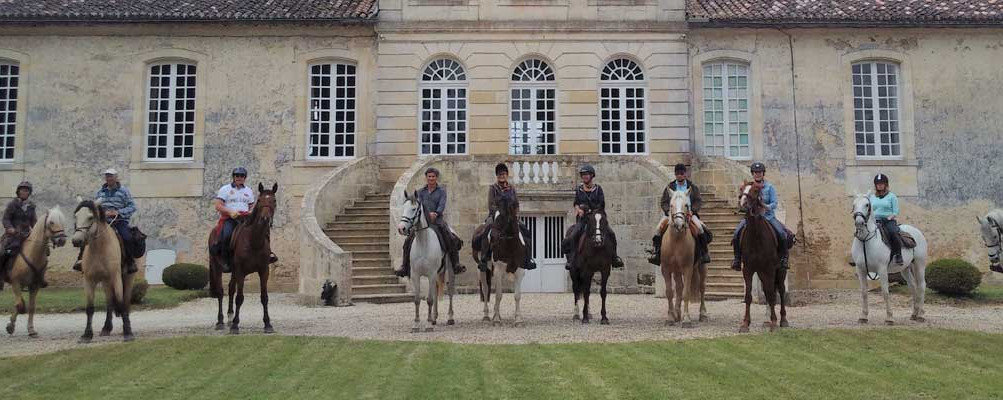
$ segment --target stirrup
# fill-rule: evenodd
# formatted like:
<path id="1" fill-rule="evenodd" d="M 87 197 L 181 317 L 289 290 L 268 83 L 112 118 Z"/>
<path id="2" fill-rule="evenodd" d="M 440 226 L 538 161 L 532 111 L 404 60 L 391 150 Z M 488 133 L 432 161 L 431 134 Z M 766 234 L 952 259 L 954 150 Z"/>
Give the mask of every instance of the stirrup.
<path id="1" fill-rule="evenodd" d="M 530 258 L 531 259 L 527 259 L 527 260 L 522 267 L 525 270 L 534 270 L 538 267 L 534 260 Z"/>
<path id="2" fill-rule="evenodd" d="M 73 265 L 71 269 L 75 271 L 82 272 L 82 262 L 81 260 L 77 260 Z"/>
<path id="3" fill-rule="evenodd" d="M 394 270 L 394 275 L 395 275 L 402 278 L 410 276 L 409 275 L 409 268 L 402 266 L 400 269 Z"/>
<path id="4" fill-rule="evenodd" d="M 999 265 L 991 265 L 990 268 L 991 271 L 999 273 L 1003 273 L 1003 266 Z"/>
<path id="5" fill-rule="evenodd" d="M 742 271 L 742 264 L 741 259 L 737 258 L 736 258 L 732 261 L 731 268 L 733 270 L 738 271 Z"/>
<path id="6" fill-rule="evenodd" d="M 650 256 L 646 260 L 651 264 L 658 266 L 660 265 L 660 254 L 653 252 L 652 252 Z"/>

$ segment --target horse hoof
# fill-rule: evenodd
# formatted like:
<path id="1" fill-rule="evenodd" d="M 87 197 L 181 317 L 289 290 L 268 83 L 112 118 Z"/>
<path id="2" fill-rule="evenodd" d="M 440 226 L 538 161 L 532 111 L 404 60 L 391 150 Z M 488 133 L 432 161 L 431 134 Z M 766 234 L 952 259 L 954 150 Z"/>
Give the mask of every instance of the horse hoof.
<path id="1" fill-rule="evenodd" d="M 454 319 L 450 319 L 448 320 L 447 321 L 447 325 L 451 326 L 456 324 Z"/>
<path id="2" fill-rule="evenodd" d="M 573 321 L 578 321 L 582 318 L 580 316 L 576 314 L 577 315 L 573 315 Z"/>
<path id="3" fill-rule="evenodd" d="M 610 323 L 608 319 L 604 318 L 600 321 L 601 326 L 602 325 L 609 325 Z"/>
<path id="4" fill-rule="evenodd" d="M 108 336 L 110 336 L 111 332 L 111 330 L 102 330 L 99 334 L 99 336 L 103 337 Z"/>
<path id="5" fill-rule="evenodd" d="M 9 335 L 13 335 L 15 328 L 14 324 L 12 323 L 8 323 L 6 326 L 6 331 Z"/>
<path id="6" fill-rule="evenodd" d="M 215 324 L 215 330 L 222 330 L 226 327 L 225 326 L 222 322 Z"/>
<path id="7" fill-rule="evenodd" d="M 768 327 L 770 332 L 774 332 L 776 329 L 777 328 L 775 324 L 769 324 Z"/>
<path id="8" fill-rule="evenodd" d="M 427 333 L 433 332 L 434 330 L 434 328 L 432 327 L 427 327 L 423 330 Z"/>
<path id="9" fill-rule="evenodd" d="M 890 320 L 886 320 L 885 323 L 885 325 L 889 326 L 893 326 L 894 325 L 894 321 Z"/>
<path id="10" fill-rule="evenodd" d="M 665 322 L 665 324 L 666 326 L 671 327 L 675 326 L 676 322 L 672 320 L 669 320 Z"/>
<path id="11" fill-rule="evenodd" d="M 918 316 L 913 319 L 913 320 L 919 323 L 925 323 L 926 321 L 926 319 L 924 317 Z"/>
<path id="12" fill-rule="evenodd" d="M 698 320 L 700 322 L 707 322 L 709 320 L 708 316 L 704 315 L 701 315 Z"/>
<path id="13" fill-rule="evenodd" d="M 490 317 L 486 316 L 485 315 L 482 319 L 482 321 L 488 322 L 491 321 Z"/>
<path id="14" fill-rule="evenodd" d="M 131 334 L 128 334 L 123 336 L 123 341 L 126 342 L 131 342 L 135 340 L 135 336 Z"/>
<path id="15" fill-rule="evenodd" d="M 514 322 L 513 326 L 519 328 L 524 326 L 524 323 L 521 321 L 517 321 L 515 322 Z"/>
<path id="16" fill-rule="evenodd" d="M 239 328 L 230 327 L 232 328 L 229 330 L 229 334 L 234 335 L 238 335 L 239 333 Z"/>
<path id="17" fill-rule="evenodd" d="M 79 344 L 87 344 L 91 343 L 92 337 L 88 336 L 82 336 L 78 341 Z"/>
<path id="18" fill-rule="evenodd" d="M 419 333 L 420 331 L 420 329 L 418 328 L 411 328 L 411 333 Z"/>
<path id="19" fill-rule="evenodd" d="M 39 336 L 40 335 L 36 332 L 29 332 L 28 336 L 31 338 L 38 338 Z"/>
<path id="20" fill-rule="evenodd" d="M 781 328 L 785 328 L 789 327 L 789 322 L 786 320 L 781 320 L 780 322 L 780 326 Z"/>
<path id="21" fill-rule="evenodd" d="M 866 324 L 868 323 L 868 319 L 866 318 L 860 318 L 859 320 L 858 318 L 858 323 L 861 324 Z"/>
<path id="22" fill-rule="evenodd" d="M 275 332 L 272 326 L 267 326 L 265 327 L 264 328 L 264 333 L 267 334 L 271 334 Z"/>
<path id="23" fill-rule="evenodd" d="M 431 321 L 431 325 L 435 326 L 436 324 L 437 326 L 437 321 Z"/>
<path id="24" fill-rule="evenodd" d="M 682 328 L 687 329 L 693 328 L 696 326 L 691 322 L 683 322 L 681 325 Z"/>
<path id="25" fill-rule="evenodd" d="M 493 321 L 492 324 L 494 326 L 499 327 L 503 325 L 501 321 L 499 320 L 495 320 L 497 321 Z"/>
<path id="26" fill-rule="evenodd" d="M 583 318 L 581 321 L 582 324 L 590 324 L 591 320 L 587 318 Z"/>
<path id="27" fill-rule="evenodd" d="M 747 326 L 741 326 L 738 332 L 741 333 L 749 333 L 749 327 Z"/>

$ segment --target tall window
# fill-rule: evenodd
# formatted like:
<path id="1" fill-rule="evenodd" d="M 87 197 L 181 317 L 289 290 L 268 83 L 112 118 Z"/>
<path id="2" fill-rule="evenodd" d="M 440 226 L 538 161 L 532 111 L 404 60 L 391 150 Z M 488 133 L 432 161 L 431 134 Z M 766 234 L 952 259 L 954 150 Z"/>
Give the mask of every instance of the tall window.
<path id="1" fill-rule="evenodd" d="M 605 154 L 642 154 L 647 152 L 646 141 L 645 89 L 643 72 L 638 64 L 628 59 L 621 58 L 612 60 L 604 66 L 600 79 L 600 153 Z"/>
<path id="2" fill-rule="evenodd" d="M 529 59 L 520 63 L 514 70 L 511 77 L 512 82 L 510 120 L 510 154 L 556 154 L 556 127 L 555 120 L 556 88 L 554 71 L 546 62 L 536 59 Z"/>
<path id="3" fill-rule="evenodd" d="M 423 72 L 421 81 L 420 154 L 465 154 L 467 150 L 467 99 L 466 76 L 464 69 L 458 62 L 450 59 L 437 59 L 430 63 Z"/>
<path id="4" fill-rule="evenodd" d="M 19 65 L 0 62 L 0 161 L 12 161 L 14 157 L 16 122 L 16 116 L 18 94 L 19 74 Z"/>
<path id="5" fill-rule="evenodd" d="M 196 77 L 196 66 L 184 63 L 166 63 L 150 65 L 149 88 L 148 93 L 146 159 L 160 161 L 194 160 Z"/>
<path id="6" fill-rule="evenodd" d="M 898 65 L 884 62 L 861 62 L 852 65 L 852 81 L 854 108 L 854 124 L 856 151 L 857 157 L 883 157 L 896 158 L 901 156 L 898 101 Z"/>
<path id="7" fill-rule="evenodd" d="M 356 66 L 342 63 L 326 63 L 310 65 L 310 114 L 308 158 L 318 159 L 335 158 L 350 158 L 355 156 L 356 110 Z"/>
<path id="8" fill-rule="evenodd" d="M 714 63 L 703 66 L 703 104 L 705 151 L 707 155 L 724 156 L 735 159 L 747 159 L 751 157 L 749 141 L 749 113 L 748 66 L 734 63 Z"/>

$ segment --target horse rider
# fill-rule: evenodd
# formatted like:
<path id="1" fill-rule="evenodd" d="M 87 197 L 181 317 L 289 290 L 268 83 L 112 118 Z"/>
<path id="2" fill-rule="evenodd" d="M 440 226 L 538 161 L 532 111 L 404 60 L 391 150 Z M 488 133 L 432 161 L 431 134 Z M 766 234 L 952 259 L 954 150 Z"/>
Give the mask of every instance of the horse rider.
<path id="1" fill-rule="evenodd" d="M 232 235 L 241 219 L 250 213 L 256 200 L 255 191 L 245 185 L 248 171 L 243 167 L 237 167 L 231 173 L 232 182 L 224 185 L 218 190 L 213 202 L 214 209 L 220 213 L 221 227 L 220 234 L 216 243 L 214 252 L 222 261 L 222 272 L 227 273 L 231 272 L 232 256 L 230 242 Z M 269 264 L 278 261 L 277 255 L 269 251 Z"/>
<path id="2" fill-rule="evenodd" d="M 568 236 L 562 243 L 562 250 L 566 257 L 566 269 L 570 271 L 577 253 L 577 245 L 581 236 L 588 226 L 586 215 L 595 211 L 605 210 L 605 200 L 603 191 L 600 185 L 593 182 L 597 172 L 591 165 L 585 164 L 579 170 L 579 175 L 582 181 L 576 189 L 574 204 L 576 215 L 576 223 L 572 228 Z M 621 258 L 617 255 L 615 233 L 609 228 L 606 233 L 612 245 L 613 253 L 613 268 L 623 268 L 624 264 Z"/>
<path id="3" fill-rule="evenodd" d="M 760 162 L 754 162 L 750 167 L 755 183 L 762 186 L 760 194 L 762 202 L 766 205 L 765 217 L 774 229 L 778 240 L 778 250 L 780 258 L 780 267 L 783 271 L 788 269 L 788 250 L 794 239 L 793 237 L 788 237 L 787 231 L 783 224 L 775 218 L 775 210 L 778 205 L 778 200 L 776 189 L 772 183 L 768 182 L 765 178 L 766 169 L 764 164 Z M 743 218 L 739 223 L 735 231 L 732 242 L 734 253 L 734 259 L 731 266 L 732 270 L 741 271 L 741 256 L 742 252 L 740 240 L 741 234 L 744 229 L 747 221 Z"/>
<path id="4" fill-rule="evenodd" d="M 699 188 L 686 177 L 687 169 L 685 165 L 680 163 L 674 166 L 675 180 L 669 183 L 663 191 L 660 202 L 660 206 L 664 215 L 658 226 L 661 226 L 662 222 L 669 218 L 672 212 L 671 205 L 672 191 L 684 191 L 689 190 L 691 220 L 700 230 L 700 234 L 696 239 L 696 252 L 703 264 L 711 262 L 708 246 L 712 239 L 712 235 L 710 231 L 701 221 L 698 214 L 702 204 L 702 200 Z M 661 259 L 661 243 L 664 232 L 656 232 L 652 239 L 654 251 L 648 260 L 650 264 L 660 265 Z"/>
<path id="5" fill-rule="evenodd" d="M 889 242 L 894 263 L 901 265 L 903 264 L 902 253 L 902 242 L 899 234 L 900 230 L 896 218 L 900 211 L 897 196 L 889 190 L 889 179 L 886 174 L 879 173 L 874 178 L 875 193 L 869 196 L 872 212 L 876 220 L 878 227 L 883 229 Z"/>
<path id="6" fill-rule="evenodd" d="M 13 259 L 19 252 L 23 242 L 29 235 L 37 220 L 35 203 L 29 199 L 34 189 L 29 181 L 22 181 L 16 188 L 16 197 L 9 202 L 4 211 L 2 219 L 4 230 L 3 236 L 0 240 L 0 246 L 3 250 L 0 254 L 0 290 L 8 273 L 8 263 L 12 263 Z M 46 287 L 48 283 L 43 281 L 40 287 Z"/>
<path id="7" fill-rule="evenodd" d="M 496 182 L 489 187 L 488 196 L 488 216 L 485 221 L 487 227 L 478 239 L 483 243 L 482 248 L 483 250 L 481 259 L 478 263 L 478 267 L 480 271 L 487 271 L 492 254 L 490 245 L 483 240 L 488 237 L 491 229 L 491 224 L 503 198 L 508 198 L 514 205 L 517 210 L 519 206 L 518 197 L 515 189 L 507 180 L 509 171 L 505 163 L 498 163 L 495 168 Z M 519 221 L 519 228 L 524 242 L 532 239 L 532 237 L 528 227 L 521 221 Z M 535 262 L 527 253 L 522 268 L 528 270 L 532 270 L 536 268 Z"/>
<path id="8" fill-rule="evenodd" d="M 462 243 L 447 224 L 444 213 L 447 201 L 447 194 L 445 189 L 437 184 L 440 174 L 439 170 L 435 168 L 429 168 L 425 171 L 426 185 L 417 192 L 417 199 L 427 214 L 429 226 L 437 234 L 444 252 L 446 252 L 453 267 L 454 274 L 460 274 L 466 271 L 466 267 L 459 263 L 458 251 Z M 400 277 L 410 276 L 410 251 L 414 236 L 413 232 L 407 236 L 404 246 L 402 267 L 394 273 Z"/>
<path id="9" fill-rule="evenodd" d="M 95 199 L 104 210 L 104 216 L 109 225 L 119 234 L 126 258 L 124 262 L 127 274 L 137 272 L 136 263 L 129 250 L 133 239 L 129 228 L 129 220 L 136 210 L 136 206 L 130 191 L 118 181 L 118 172 L 112 167 L 103 172 L 105 182 L 95 195 Z M 77 271 L 81 271 L 82 256 L 86 246 L 81 246 L 77 259 L 72 268 Z"/>

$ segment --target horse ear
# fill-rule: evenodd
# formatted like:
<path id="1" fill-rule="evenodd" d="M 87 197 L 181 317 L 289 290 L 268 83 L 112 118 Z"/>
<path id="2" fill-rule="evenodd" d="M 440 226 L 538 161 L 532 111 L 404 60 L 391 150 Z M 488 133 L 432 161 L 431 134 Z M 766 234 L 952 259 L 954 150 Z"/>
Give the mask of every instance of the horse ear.
<path id="1" fill-rule="evenodd" d="M 80 197 L 82 196 L 76 196 L 76 198 L 75 199 L 78 204 L 82 202 L 84 200 Z"/>
<path id="2" fill-rule="evenodd" d="M 278 188 L 278 184 L 277 182 L 273 184 L 272 190 L 271 190 L 273 194 L 277 192 Z"/>
<path id="3" fill-rule="evenodd" d="M 262 183 L 260 181 L 259 184 L 258 188 L 259 192 L 264 192 L 264 187 Z"/>
<path id="4" fill-rule="evenodd" d="M 980 225 L 984 225 L 985 224 L 980 216 L 976 216 L 977 221 Z"/>

